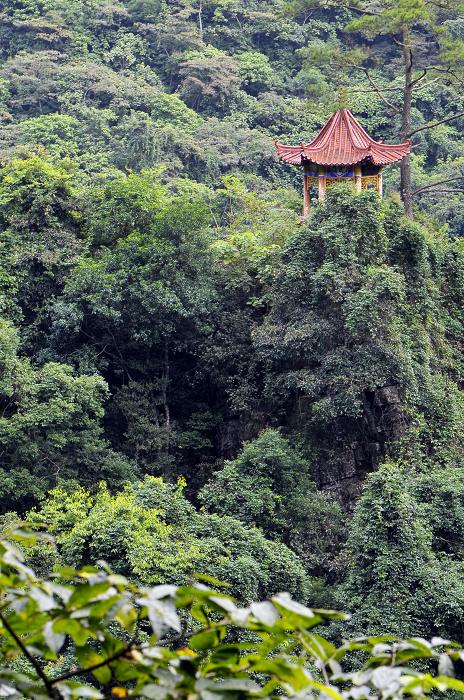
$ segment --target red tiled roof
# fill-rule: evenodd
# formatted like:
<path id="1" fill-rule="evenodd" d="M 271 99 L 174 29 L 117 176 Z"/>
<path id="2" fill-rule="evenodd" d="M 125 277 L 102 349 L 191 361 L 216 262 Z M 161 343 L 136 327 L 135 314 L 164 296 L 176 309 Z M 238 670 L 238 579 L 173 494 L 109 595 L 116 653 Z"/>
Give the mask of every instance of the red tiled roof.
<path id="1" fill-rule="evenodd" d="M 335 112 L 312 142 L 306 145 L 294 146 L 282 145 L 275 141 L 278 155 L 287 162 L 296 165 L 302 165 L 305 161 L 325 165 L 341 165 L 358 163 L 369 158 L 374 165 L 383 165 L 399 161 L 410 152 L 410 140 L 406 143 L 395 145 L 389 145 L 374 141 L 359 124 L 348 109 L 343 109 Z"/>

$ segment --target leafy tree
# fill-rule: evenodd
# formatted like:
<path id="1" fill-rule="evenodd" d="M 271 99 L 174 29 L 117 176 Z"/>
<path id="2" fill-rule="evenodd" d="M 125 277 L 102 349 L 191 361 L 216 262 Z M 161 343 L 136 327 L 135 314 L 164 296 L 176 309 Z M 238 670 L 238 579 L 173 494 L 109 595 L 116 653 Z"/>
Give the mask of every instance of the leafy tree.
<path id="1" fill-rule="evenodd" d="M 13 317 L 25 324 L 24 340 L 31 338 L 33 343 L 37 343 L 37 328 L 41 311 L 51 296 L 60 292 L 67 271 L 82 250 L 82 242 L 78 239 L 79 228 L 78 219 L 73 208 L 72 194 L 73 179 L 68 167 L 56 167 L 35 153 L 25 152 L 24 157 L 5 162 L 0 170 L 0 238 L 2 245 L 2 258 L 0 264 L 5 302 Z"/>
<path id="2" fill-rule="evenodd" d="M 87 181 L 87 177 L 82 177 L 84 173 L 92 173 L 110 170 L 110 160 L 109 153 L 112 141 L 108 124 L 110 118 L 116 119 L 116 115 L 108 110 L 102 110 L 96 115 L 94 110 L 87 108 L 71 115 L 54 113 L 26 119 L 21 122 L 20 130 L 22 135 L 21 142 L 30 145 L 38 151 L 46 148 L 46 156 L 43 152 L 41 157 L 53 161 L 63 166 L 67 164 L 69 169 L 72 159 L 72 181 L 76 184 L 81 180 Z M 99 121 L 98 136 L 95 132 L 96 127 L 95 121 Z"/>
<path id="3" fill-rule="evenodd" d="M 91 195 L 87 215 L 89 238 L 93 247 L 106 246 L 96 255 L 81 261 L 68 281 L 65 298 L 66 307 L 55 307 L 58 318 L 71 309 L 80 317 L 79 331 L 82 337 L 111 362 L 111 374 L 119 376 L 118 387 L 142 380 L 147 384 L 147 396 L 154 402 L 156 427 L 164 430 L 165 440 L 162 452 L 157 455 L 158 460 L 170 460 L 173 422 L 171 397 L 172 379 L 178 382 L 179 372 L 187 370 L 193 350 L 209 331 L 208 323 L 215 303 L 215 292 L 211 277 L 212 260 L 209 251 L 210 235 L 202 228 L 207 222 L 207 213 L 202 203 L 191 204 L 179 198 L 170 202 L 164 188 L 153 181 L 153 172 L 139 175 L 122 176 L 98 189 Z M 152 446 L 145 445 L 144 467 L 153 468 Z M 175 383 L 173 401 L 182 404 L 182 388 Z M 56 338 L 59 349 L 61 340 L 69 344 L 65 326 L 60 338 Z"/>
<path id="4" fill-rule="evenodd" d="M 0 440 L 1 498 L 3 511 L 18 508 L 22 511 L 44 495 L 46 491 L 60 482 L 78 481 L 89 486 L 96 485 L 101 478 L 107 478 L 113 486 L 134 475 L 134 468 L 118 455 L 109 451 L 101 436 L 102 430 L 98 420 L 103 416 L 103 403 L 107 395 L 107 385 L 99 375 L 75 376 L 71 367 L 56 363 L 47 363 L 39 369 L 32 367 L 28 359 L 18 357 L 19 334 L 11 325 L 2 320 L 0 339 Z"/>
<path id="5" fill-rule="evenodd" d="M 161 8 L 161 2 L 158 0 L 127 0 L 125 4 L 133 20 L 141 22 L 155 22 L 159 13 Z"/>
<path id="6" fill-rule="evenodd" d="M 246 88 L 248 88 L 252 94 L 271 88 L 275 79 L 274 73 L 270 65 L 267 57 L 261 53 L 257 52 L 245 52 L 240 55 L 239 70 L 239 75 L 243 82 Z"/>
<path id="7" fill-rule="evenodd" d="M 195 23 L 189 21 L 194 13 L 194 9 L 190 6 L 185 6 L 180 3 L 174 5 L 170 12 L 166 11 L 160 23 L 156 25 L 156 36 L 158 44 L 167 55 L 179 58 L 185 50 L 199 50 L 203 45 L 200 31 L 198 27 Z M 169 71 L 169 60 L 166 65 Z"/>
<path id="8" fill-rule="evenodd" d="M 143 56 L 145 52 L 145 48 L 144 43 L 141 37 L 133 34 L 119 31 L 116 42 L 109 52 L 107 58 L 108 62 L 118 67 L 122 71 L 131 66 L 136 62 L 138 57 Z"/>
<path id="9" fill-rule="evenodd" d="M 337 552 L 337 543 L 343 537 L 344 523 L 338 504 L 328 496 L 317 492 L 311 479 L 310 464 L 299 455 L 277 431 L 268 429 L 254 441 L 244 445 L 236 460 L 226 462 L 223 469 L 215 474 L 199 493 L 199 497 L 210 512 L 238 517 L 244 523 L 257 526 L 272 540 L 282 540 L 294 551 L 298 553 L 308 570 L 317 575 L 326 574 L 334 568 L 334 556 Z"/>
<path id="10" fill-rule="evenodd" d="M 34 521 L 46 522 L 50 532 L 56 535 L 58 555 L 52 550 L 48 553 L 52 563 L 81 567 L 87 565 L 97 557 L 103 557 L 116 572 L 139 584 L 163 584 L 188 585 L 195 573 L 200 570 L 218 579 L 227 581 L 238 598 L 248 604 L 260 597 L 266 597 L 283 588 L 290 591 L 300 600 L 307 599 L 310 583 L 297 556 L 280 543 L 267 540 L 258 530 L 246 527 L 229 516 L 208 515 L 196 511 L 181 493 L 186 482 L 180 480 L 177 487 L 164 483 L 160 478 L 146 477 L 144 481 L 126 485 L 122 493 L 112 497 L 103 484 L 95 499 L 82 489 L 67 493 L 59 488 L 54 490 L 39 512 L 29 515 Z"/>
<path id="11" fill-rule="evenodd" d="M 369 476 L 355 511 L 348 545 L 351 549 L 351 563 L 347 580 L 338 593 L 338 603 L 343 602 L 345 609 L 354 612 L 350 623 L 351 629 L 361 634 L 368 630 L 370 634 L 392 633 L 399 635 L 451 635 L 462 636 L 460 611 L 464 600 L 464 573 L 462 561 L 445 552 L 437 519 L 446 531 L 446 518 L 434 498 L 426 497 L 430 504 L 424 505 L 419 499 L 427 488 L 428 477 L 419 477 L 417 482 L 400 464 L 386 463 L 379 471 Z M 448 484 L 453 480 L 453 470 L 441 472 Z"/>
<path id="12" fill-rule="evenodd" d="M 228 94 L 236 88 L 241 81 L 237 74 L 239 67 L 235 60 L 212 47 L 207 47 L 204 52 L 187 52 L 187 60 L 180 64 L 179 71 L 183 79 L 181 93 L 187 103 L 194 109 L 198 110 L 203 100 L 214 104 L 220 100 L 224 101 Z"/>
<path id="13" fill-rule="evenodd" d="M 292 600 L 288 594 L 280 593 L 261 603 L 255 603 L 249 608 L 239 608 L 232 597 L 202 585 L 196 587 L 164 585 L 140 590 L 107 569 L 88 566 L 78 572 L 66 566 L 52 579 L 38 579 L 33 571 L 24 564 L 21 552 L 4 539 L 1 543 L 1 589 L 4 605 L 0 613 L 2 636 L 2 662 L 0 676 L 3 690 L 13 697 L 80 698 L 131 697 L 204 699 L 211 696 L 218 700 L 274 697 L 274 693 L 284 688 L 285 698 L 329 691 L 334 700 L 372 697 L 373 692 L 387 692 L 395 700 L 405 694 L 421 700 L 436 690 L 464 692 L 464 683 L 453 677 L 454 663 L 462 657 L 462 649 L 444 640 L 366 638 L 345 642 L 337 648 L 313 629 L 327 621 L 346 617 L 333 611 L 312 610 Z M 363 650 L 368 660 L 358 672 L 344 674 L 340 664 L 353 650 Z M 74 663 L 68 671 L 59 655 L 65 643 L 74 647 Z M 421 659 L 438 666 L 438 674 L 418 671 L 411 661 Z M 239 631 L 253 635 L 253 641 L 244 644 L 235 640 Z M 12 536 L 27 542 L 27 533 L 17 532 Z M 265 676 L 263 687 L 249 677 L 258 678 Z"/>
<path id="14" fill-rule="evenodd" d="M 57 98 L 57 83 L 56 76 L 57 66 L 60 56 L 58 51 L 46 50 L 30 54 L 20 55 L 11 58 L 0 70 L 0 77 L 8 81 L 11 96 L 10 100 L 11 106 L 24 112 L 42 114 L 57 110 L 58 106 Z"/>

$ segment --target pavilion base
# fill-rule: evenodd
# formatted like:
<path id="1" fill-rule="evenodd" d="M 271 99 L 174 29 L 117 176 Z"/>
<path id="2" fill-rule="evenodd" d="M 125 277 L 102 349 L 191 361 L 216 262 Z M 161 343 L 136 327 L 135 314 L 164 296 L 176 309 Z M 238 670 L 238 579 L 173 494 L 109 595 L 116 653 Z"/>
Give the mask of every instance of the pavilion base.
<path id="1" fill-rule="evenodd" d="M 318 176 L 311 171 L 309 164 L 304 164 L 303 205 L 303 219 L 310 215 L 310 204 L 311 200 L 310 191 L 312 186 L 317 186 L 317 195 L 318 201 L 324 201 L 327 189 L 335 184 L 342 183 L 351 183 L 356 193 L 371 188 L 376 189 L 381 198 L 383 194 L 382 171 L 382 166 L 375 167 L 370 164 L 363 164 L 359 163 L 352 166 L 345 166 L 354 168 L 346 175 L 338 175 L 323 165 L 318 165 Z"/>

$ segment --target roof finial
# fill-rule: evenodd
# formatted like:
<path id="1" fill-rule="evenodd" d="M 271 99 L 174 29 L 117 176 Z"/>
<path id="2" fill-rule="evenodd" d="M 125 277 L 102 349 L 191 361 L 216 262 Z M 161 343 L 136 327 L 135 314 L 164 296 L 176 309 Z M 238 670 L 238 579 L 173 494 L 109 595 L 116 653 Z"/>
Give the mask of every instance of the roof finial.
<path id="1" fill-rule="evenodd" d="M 343 92 L 343 88 L 341 85 L 339 88 L 338 98 L 338 102 L 345 108 L 345 97 Z"/>

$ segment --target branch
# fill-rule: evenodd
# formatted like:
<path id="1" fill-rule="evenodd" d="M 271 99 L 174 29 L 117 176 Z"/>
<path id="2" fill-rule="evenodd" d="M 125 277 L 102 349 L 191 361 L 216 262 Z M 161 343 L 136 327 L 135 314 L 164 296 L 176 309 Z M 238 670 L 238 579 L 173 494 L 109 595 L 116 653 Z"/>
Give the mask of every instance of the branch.
<path id="1" fill-rule="evenodd" d="M 366 9 L 362 9 L 357 7 L 346 5 L 345 8 L 354 11 L 364 14 L 372 16 L 382 16 L 382 13 L 380 13 L 372 11 Z M 334 4 L 331 6 L 333 6 L 337 7 L 338 6 Z"/>
<path id="2" fill-rule="evenodd" d="M 358 92 L 363 93 L 367 93 L 378 92 L 380 89 L 382 92 L 389 91 L 395 91 L 397 90 L 404 91 L 404 88 L 400 86 L 396 86 L 398 87 L 385 87 L 374 89 L 362 89 L 344 90 L 344 92 L 356 93 Z M 418 89 L 422 89 L 420 88 L 415 88 Z"/>
<path id="3" fill-rule="evenodd" d="M 413 196 L 414 196 L 422 192 L 431 188 L 433 188 L 438 185 L 461 179 L 464 179 L 464 175 L 460 176 L 456 176 L 454 177 L 441 180 L 422 187 L 415 191 L 412 195 Z"/>
<path id="4" fill-rule="evenodd" d="M 150 647 L 150 644 L 145 644 L 136 646 L 132 643 L 122 649 L 116 654 L 90 667 L 80 669 L 66 673 L 57 678 L 50 681 L 50 685 L 52 685 L 75 676 L 93 672 L 93 670 L 106 666 L 125 655 L 129 651 L 133 650 L 142 651 Z M 199 630 L 194 630 L 187 633 L 183 633 L 158 642 L 155 646 L 166 646 L 176 642 L 190 639 L 194 635 L 198 634 Z M 215 625 L 201 631 L 211 631 L 228 625 L 229 621 L 225 620 Z"/>
<path id="5" fill-rule="evenodd" d="M 433 193 L 434 192 L 448 192 L 448 193 L 452 192 L 456 192 L 460 193 L 464 192 L 464 188 L 436 188 L 438 189 L 433 189 L 427 190 L 427 194 L 429 192 Z M 419 192 L 414 192 L 411 196 L 413 197 Z"/>
<path id="6" fill-rule="evenodd" d="M 337 3 L 331 2 L 325 3 L 325 7 L 334 7 L 338 9 L 348 9 L 357 12 L 364 15 L 377 16 L 382 16 L 382 13 L 377 12 L 363 8 L 349 5 L 341 5 Z"/>
<path id="7" fill-rule="evenodd" d="M 426 189 L 425 194 L 429 194 L 429 191 L 432 195 L 435 192 L 464 192 L 464 188 L 458 187 L 436 187 L 438 188 L 431 190 L 433 189 L 427 190 Z M 412 192 L 414 193 L 410 197 L 415 197 L 418 192 Z"/>
<path id="8" fill-rule="evenodd" d="M 394 34 L 391 35 L 392 40 L 396 45 L 404 48 L 406 46 L 403 42 L 399 41 L 395 38 Z"/>
<path id="9" fill-rule="evenodd" d="M 175 642 L 182 641 L 188 639 L 197 634 L 201 631 L 202 632 L 215 631 L 215 630 L 228 625 L 229 621 L 225 620 L 216 625 L 202 630 L 195 630 L 187 633 L 183 633 L 157 643 L 156 646 L 166 646 Z"/>
<path id="10" fill-rule="evenodd" d="M 450 65 L 446 68 L 432 65 L 427 67 L 428 72 L 429 71 L 434 71 L 451 75 L 461 82 L 463 81 L 457 77 L 453 71 L 452 71 Z"/>
<path id="11" fill-rule="evenodd" d="M 422 89 L 435 82 L 440 79 L 437 77 L 432 80 L 418 87 L 416 87 L 412 88 L 413 91 L 417 91 Z"/>
<path id="12" fill-rule="evenodd" d="M 374 88 L 374 89 L 386 105 L 391 108 L 398 113 L 400 113 L 400 109 L 395 106 L 386 100 L 386 99 L 382 94 L 380 89 L 374 82 L 369 73 L 368 69 L 364 68 L 361 68 L 365 73 L 366 76 Z"/>
<path id="13" fill-rule="evenodd" d="M 441 124 L 458 118 L 464 115 L 464 111 L 457 114 L 443 119 L 435 122 L 431 124 L 420 127 L 408 133 L 407 136 L 409 138 L 414 134 L 424 130 L 430 129 Z"/>
<path id="14" fill-rule="evenodd" d="M 390 91 L 396 91 L 398 90 L 404 92 L 404 88 L 400 86 L 395 86 L 393 87 L 384 87 L 376 89 L 362 89 L 344 90 L 344 92 L 353 93 L 368 93 L 377 92 L 379 89 L 381 92 Z M 423 89 L 433 83 L 440 79 L 438 77 L 418 87 L 411 88 L 414 91 L 418 91 Z"/>
<path id="15" fill-rule="evenodd" d="M 86 668 L 82 668 L 74 671 L 69 672 L 58 677 L 50 681 L 50 685 L 52 685 L 63 681 L 75 676 L 83 674 L 90 673 L 97 669 L 108 665 L 112 662 L 120 658 L 132 649 L 140 649 L 147 648 L 149 645 L 145 645 L 142 647 L 134 647 L 132 643 L 122 649 L 116 654 L 92 666 Z"/>
<path id="16" fill-rule="evenodd" d="M 38 662 L 30 653 L 22 641 L 15 632 L 1 611 L 0 614 L 0 619 L 3 625 L 23 652 L 26 657 L 30 662 L 45 685 L 49 693 L 53 697 L 55 697 L 55 692 L 53 688 L 53 683 L 46 675 Z"/>
<path id="17" fill-rule="evenodd" d="M 423 69 L 423 74 L 419 77 L 413 80 L 410 84 L 411 88 L 412 87 L 418 83 L 424 78 L 427 73 L 427 68 Z"/>

